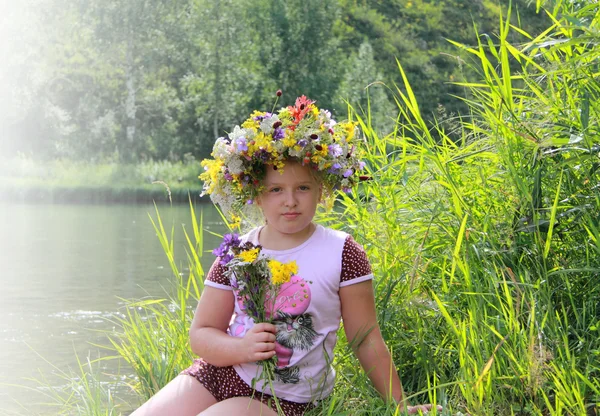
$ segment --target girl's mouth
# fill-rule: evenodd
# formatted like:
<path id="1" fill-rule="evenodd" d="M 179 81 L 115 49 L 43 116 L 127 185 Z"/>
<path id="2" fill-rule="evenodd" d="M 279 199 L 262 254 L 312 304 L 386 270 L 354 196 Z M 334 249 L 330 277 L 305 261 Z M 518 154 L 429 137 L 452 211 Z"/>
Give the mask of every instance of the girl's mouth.
<path id="1" fill-rule="evenodd" d="M 301 213 L 293 212 L 291 213 L 284 213 L 283 216 L 288 219 L 293 219 L 297 218 L 300 214 Z"/>

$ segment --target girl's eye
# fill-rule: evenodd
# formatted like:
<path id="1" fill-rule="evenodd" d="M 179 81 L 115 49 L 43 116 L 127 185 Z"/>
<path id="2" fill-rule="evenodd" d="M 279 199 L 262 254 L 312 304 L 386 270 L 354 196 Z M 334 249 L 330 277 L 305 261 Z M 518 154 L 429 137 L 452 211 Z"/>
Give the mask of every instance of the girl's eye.
<path id="1" fill-rule="evenodd" d="M 299 189 L 303 191 L 306 191 L 310 189 L 308 186 L 302 185 L 304 186 L 300 186 Z"/>
<path id="2" fill-rule="evenodd" d="M 275 193 L 280 191 L 282 189 L 278 187 L 274 187 L 276 188 L 272 188 L 271 187 L 270 192 L 274 192 Z"/>

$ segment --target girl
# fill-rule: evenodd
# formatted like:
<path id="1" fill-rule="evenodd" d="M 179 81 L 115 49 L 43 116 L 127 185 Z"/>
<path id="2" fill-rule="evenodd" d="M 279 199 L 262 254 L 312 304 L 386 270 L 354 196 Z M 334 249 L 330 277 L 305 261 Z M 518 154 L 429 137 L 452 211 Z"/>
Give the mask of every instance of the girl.
<path id="1" fill-rule="evenodd" d="M 205 191 L 227 214 L 248 213 L 254 206 L 263 215 L 265 225 L 252 230 L 240 239 L 262 246 L 262 252 L 284 264 L 295 260 L 298 271 L 277 297 L 278 310 L 270 323 L 255 323 L 246 313 L 222 265 L 223 257 L 231 254 L 221 252 L 209 272 L 190 330 L 190 341 L 193 352 L 202 357 L 136 411 L 133 415 L 276 415 L 276 405 L 268 385 L 253 382 L 259 369 L 257 362 L 278 355 L 273 388 L 284 416 L 302 415 L 333 390 L 335 373 L 331 365 L 338 327 L 342 318 L 347 338 L 375 387 L 386 400 L 394 400 L 410 414 L 429 411 L 432 405 L 406 406 L 400 381 L 377 324 L 371 270 L 364 251 L 348 234 L 316 225 L 313 220 L 318 203 L 336 189 L 353 187 L 364 164 L 358 159 L 356 129 L 353 123 L 336 123 L 327 111 L 320 110 L 307 97 L 299 97 L 295 106 L 283 109 L 277 114 L 255 112 L 241 127 L 237 126 L 227 139 L 219 137 L 213 151 L 214 160 L 203 161 L 206 171 L 201 177 L 205 182 Z"/>

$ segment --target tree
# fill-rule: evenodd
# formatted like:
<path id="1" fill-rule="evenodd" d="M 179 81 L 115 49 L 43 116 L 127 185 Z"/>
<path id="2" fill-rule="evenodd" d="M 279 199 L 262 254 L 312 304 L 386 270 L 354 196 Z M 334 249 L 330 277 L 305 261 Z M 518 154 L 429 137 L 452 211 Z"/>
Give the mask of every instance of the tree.
<path id="1" fill-rule="evenodd" d="M 45 11 L 48 6 L 48 1 L 40 0 L 36 2 L 24 0 L 19 2 L 7 3 L 0 15 L 0 63 L 0 155 L 4 156 L 19 153 L 40 155 L 53 153 L 54 148 L 54 139 L 68 132 L 71 127 L 69 115 L 46 99 L 44 92 L 50 77 L 41 69 L 40 62 L 44 55 L 46 42 L 56 38 L 56 31 L 54 27 L 45 25 Z"/>
<path id="2" fill-rule="evenodd" d="M 386 88 L 382 83 L 383 76 L 376 66 L 373 54 L 373 50 L 369 42 L 365 41 L 360 46 L 359 50 L 348 62 L 346 70 L 335 97 L 334 109 L 338 114 L 346 111 L 346 102 L 353 106 L 357 111 L 366 113 L 370 109 L 373 126 L 383 134 L 388 133 L 392 130 L 395 123 L 394 116 L 397 110 L 386 94 Z"/>
<path id="3" fill-rule="evenodd" d="M 341 78 L 345 54 L 341 50 L 334 30 L 340 14 L 338 2 L 333 0 L 268 0 L 258 2 L 252 7 L 250 19 L 256 32 L 256 39 L 264 50 L 260 52 L 260 63 L 267 70 L 267 75 L 284 94 L 284 99 L 290 105 L 297 96 L 305 95 L 318 101 L 320 107 L 331 107 L 334 95 Z"/>
<path id="4" fill-rule="evenodd" d="M 453 113 L 468 113 L 467 107 L 452 95 L 464 96 L 465 92 L 451 81 L 470 79 L 473 75 L 463 63 L 468 58 L 447 41 L 449 39 L 467 44 L 475 43 L 475 29 L 480 33 L 491 33 L 498 25 L 500 15 L 508 11 L 493 3 L 480 0 L 468 2 L 460 0 L 448 0 L 441 2 L 430 0 L 384 0 L 380 1 L 358 0 L 340 0 L 342 13 L 339 36 L 343 50 L 356 49 L 366 38 L 373 47 L 376 65 L 390 84 L 403 85 L 395 59 L 400 61 L 408 76 L 424 116 L 431 118 L 440 104 Z M 513 0 L 513 13 L 519 12 L 522 25 L 533 34 L 540 33 L 547 17 L 535 13 L 535 5 L 525 0 Z M 537 32 L 528 28 L 537 27 Z"/>

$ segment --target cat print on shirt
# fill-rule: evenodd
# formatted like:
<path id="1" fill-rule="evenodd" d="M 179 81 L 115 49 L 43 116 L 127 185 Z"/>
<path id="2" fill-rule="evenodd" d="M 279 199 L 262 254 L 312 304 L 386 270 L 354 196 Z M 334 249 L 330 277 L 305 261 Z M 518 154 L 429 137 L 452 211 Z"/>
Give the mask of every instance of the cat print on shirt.
<path id="1" fill-rule="evenodd" d="M 296 274 L 287 283 L 283 284 L 273 302 L 268 302 L 268 309 L 274 310 L 274 317 L 272 321 L 276 328 L 276 337 L 275 348 L 277 360 L 277 365 L 275 371 L 276 378 L 283 383 L 294 384 L 299 382 L 300 378 L 299 366 L 290 366 L 290 361 L 296 352 L 310 350 L 319 335 L 314 329 L 312 315 L 306 312 L 311 302 L 311 291 L 308 283 Z"/>
<path id="2" fill-rule="evenodd" d="M 275 371 L 278 380 L 284 383 L 292 383 L 294 384 L 299 382 L 299 370 L 297 366 L 288 367 L 290 359 L 295 350 L 308 350 L 313 346 L 318 334 L 313 327 L 311 315 L 306 313 L 296 316 L 283 312 L 279 312 L 276 319 L 272 320 L 277 330 L 276 335 L 276 350 L 278 362 Z"/>

